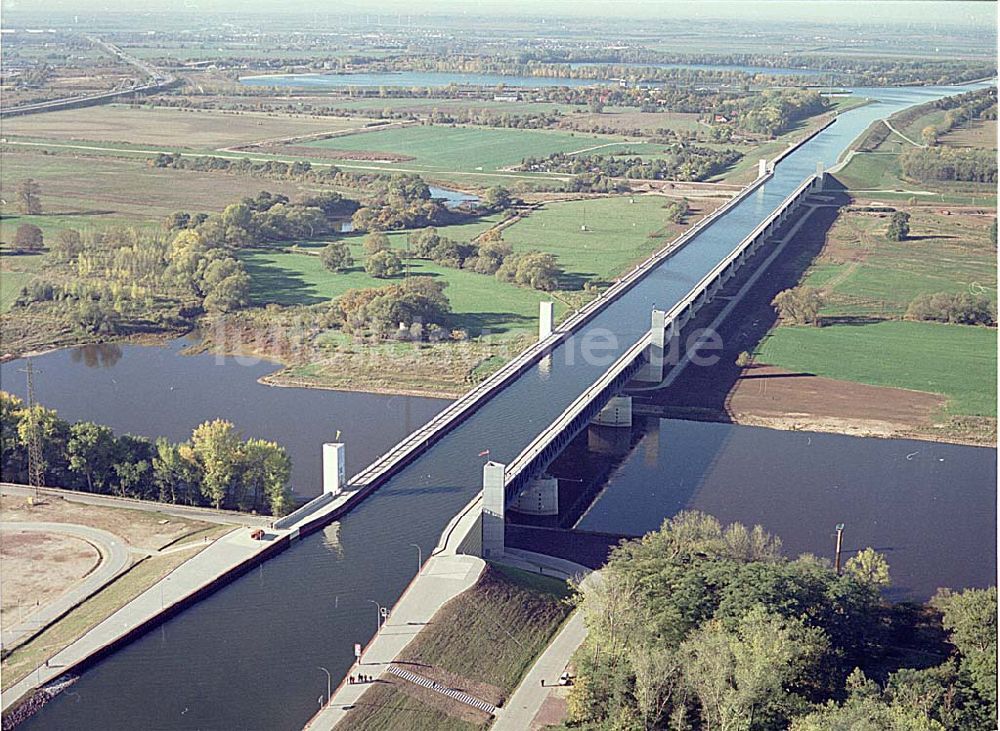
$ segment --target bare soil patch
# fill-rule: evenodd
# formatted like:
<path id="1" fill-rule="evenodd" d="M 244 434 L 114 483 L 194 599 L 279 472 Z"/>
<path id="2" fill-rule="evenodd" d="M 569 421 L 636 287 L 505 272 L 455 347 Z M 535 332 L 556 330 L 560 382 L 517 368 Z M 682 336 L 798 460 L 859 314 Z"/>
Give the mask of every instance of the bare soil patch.
<path id="1" fill-rule="evenodd" d="M 727 400 L 727 413 L 733 420 L 742 423 L 761 423 L 789 428 L 886 436 L 932 426 L 935 417 L 944 406 L 946 399 L 936 394 L 873 386 L 790 372 L 773 366 L 757 365 L 746 369 L 730 391 Z"/>
<path id="2" fill-rule="evenodd" d="M 100 560 L 100 553 L 94 546 L 82 539 L 65 535 L 35 532 L 0 534 L 0 623 L 18 624 L 21 609 L 27 615 L 36 608 L 47 605 L 96 567 Z"/>
<path id="3" fill-rule="evenodd" d="M 186 536 L 218 527 L 214 524 L 126 508 L 113 508 L 74 502 L 59 498 L 47 497 L 43 503 L 29 506 L 25 497 L 0 493 L 0 520 L 10 522 L 44 522 L 77 524 L 102 529 L 118 536 L 133 547 L 155 551 Z"/>

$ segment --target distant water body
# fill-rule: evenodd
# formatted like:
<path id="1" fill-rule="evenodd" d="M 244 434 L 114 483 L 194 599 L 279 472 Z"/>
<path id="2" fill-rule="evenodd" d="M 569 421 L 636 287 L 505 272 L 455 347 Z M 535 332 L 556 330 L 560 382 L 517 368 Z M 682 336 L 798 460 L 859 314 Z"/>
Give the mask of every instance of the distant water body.
<path id="1" fill-rule="evenodd" d="M 313 88 L 419 87 L 445 87 L 453 84 L 492 87 L 502 86 L 527 88 L 544 87 L 574 87 L 615 83 L 608 80 L 599 80 L 507 75 L 440 72 L 385 72 L 379 73 L 323 74 L 316 73 L 294 74 L 277 74 L 246 76 L 239 79 L 240 83 L 251 86 L 267 86 Z"/>

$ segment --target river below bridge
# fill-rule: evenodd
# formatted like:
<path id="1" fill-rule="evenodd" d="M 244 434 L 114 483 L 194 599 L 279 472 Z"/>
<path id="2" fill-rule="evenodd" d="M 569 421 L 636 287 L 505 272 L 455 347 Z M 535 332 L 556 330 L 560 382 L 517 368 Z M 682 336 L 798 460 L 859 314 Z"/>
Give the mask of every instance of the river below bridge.
<path id="1" fill-rule="evenodd" d="M 851 111 L 779 164 L 774 178 L 709 227 L 555 350 L 550 359 L 525 373 L 338 523 L 307 539 L 97 665 L 25 724 L 25 728 L 124 729 L 297 729 L 312 715 L 327 684 L 321 665 L 342 676 L 351 665 L 353 643 L 368 641 L 375 628 L 374 601 L 392 605 L 416 572 L 416 542 L 427 556 L 449 519 L 480 489 L 482 449 L 501 462 L 512 459 L 610 364 L 583 357 L 583 343 L 597 327 L 616 333 L 612 361 L 648 329 L 650 308 L 675 303 L 816 167 L 817 160 L 831 166 L 848 144 L 874 120 L 906 106 L 966 89 L 866 90 L 880 102 Z M 236 416 L 218 379 L 190 373 L 184 385 L 199 396 L 187 402 L 201 411 L 185 415 L 173 426 L 158 420 L 172 398 L 146 394 L 184 360 L 162 348 L 163 371 L 150 362 L 132 369 L 126 383 L 118 378 L 145 349 L 123 350 L 120 360 L 105 369 L 86 370 L 63 353 L 38 358 L 40 400 L 70 418 L 88 418 L 149 435 L 162 433 L 178 438 L 204 415 L 232 418 L 249 434 L 277 439 L 302 455 L 315 454 L 334 429 L 342 429 L 355 470 L 364 457 L 395 441 L 408 402 L 414 427 L 443 405 L 424 399 L 376 402 L 389 397 L 350 395 L 359 400 L 339 411 L 327 393 L 266 388 L 245 382 L 234 364 L 205 366 L 233 379 L 232 390 L 244 390 L 243 416 Z M 942 532 L 967 530 L 963 515 L 936 522 Z M 762 489 L 768 474 L 746 473 L 740 489 Z M 267 398 L 285 399 L 296 424 L 282 424 L 278 415 L 283 407 Z M 803 453 L 771 448 L 773 460 L 809 459 Z M 17 382 L 13 363 L 3 366 L 4 387 Z M 879 472 L 870 472 L 869 490 L 881 489 Z M 64 379 L 62 395 L 48 380 Z M 102 378 L 115 386 L 94 390 Z M 354 421 L 370 419 L 372 426 L 361 428 Z M 940 481 L 942 476 L 928 471 L 926 479 Z M 849 448 L 839 458 L 854 459 Z M 994 545 L 983 535 L 980 545 Z"/>

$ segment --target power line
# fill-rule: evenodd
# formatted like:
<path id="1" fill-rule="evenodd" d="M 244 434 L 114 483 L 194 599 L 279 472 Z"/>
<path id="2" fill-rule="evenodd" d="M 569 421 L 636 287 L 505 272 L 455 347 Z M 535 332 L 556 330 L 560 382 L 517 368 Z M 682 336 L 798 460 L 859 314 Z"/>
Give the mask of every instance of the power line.
<path id="1" fill-rule="evenodd" d="M 43 486 L 44 472 L 39 432 L 40 428 L 39 418 L 40 414 L 36 406 L 34 382 L 34 371 L 32 359 L 26 358 L 26 368 L 21 370 L 26 373 L 27 388 L 28 448 L 28 472 L 29 484 L 33 489 L 33 498 L 37 500 L 39 496 L 39 489 Z"/>

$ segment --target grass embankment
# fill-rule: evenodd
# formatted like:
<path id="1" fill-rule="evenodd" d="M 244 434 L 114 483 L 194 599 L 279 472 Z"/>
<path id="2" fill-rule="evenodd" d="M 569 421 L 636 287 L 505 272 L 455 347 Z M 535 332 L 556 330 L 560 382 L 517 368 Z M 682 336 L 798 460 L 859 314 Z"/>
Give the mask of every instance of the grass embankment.
<path id="1" fill-rule="evenodd" d="M 896 201 L 996 206 L 996 184 L 983 183 L 911 180 L 904 175 L 900 163 L 900 156 L 904 151 L 923 144 L 921 133 L 924 128 L 940 123 L 946 115 L 944 111 L 933 109 L 910 120 L 906 109 L 890 117 L 889 122 L 898 132 L 891 132 L 873 149 L 855 153 L 844 167 L 834 175 L 848 190 L 861 192 L 866 197 L 876 196 L 880 199 Z M 974 121 L 943 136 L 938 142 L 943 146 L 996 148 L 996 122 Z M 875 122 L 869 130 L 884 132 L 876 127 L 884 122 Z"/>
<path id="2" fill-rule="evenodd" d="M 830 231 L 821 255 L 803 277 L 802 283 L 822 291 L 824 328 L 777 326 L 756 351 L 759 362 L 841 380 L 941 394 L 949 400 L 941 417 L 996 417 L 997 330 L 993 328 L 901 320 L 910 302 L 919 295 L 971 291 L 997 299 L 996 252 L 988 233 L 989 217 L 958 213 L 947 216 L 925 208 L 912 208 L 911 237 L 903 242 L 890 242 L 884 237 L 888 216 L 844 211 Z"/>
<path id="3" fill-rule="evenodd" d="M 481 697 L 492 692 L 495 697 L 483 699 L 494 701 L 509 696 L 533 660 L 544 648 L 571 608 L 562 600 L 569 592 L 564 582 L 497 565 L 489 565 L 476 585 L 441 608 L 431 621 L 402 652 L 399 662 L 414 663 L 414 672 L 452 680 L 451 685 L 465 688 Z M 486 714 L 394 678 L 392 683 L 379 683 L 368 690 L 339 727 L 353 731 L 374 731 L 404 728 L 414 731 L 460 730 L 484 728 L 488 721 Z"/>

